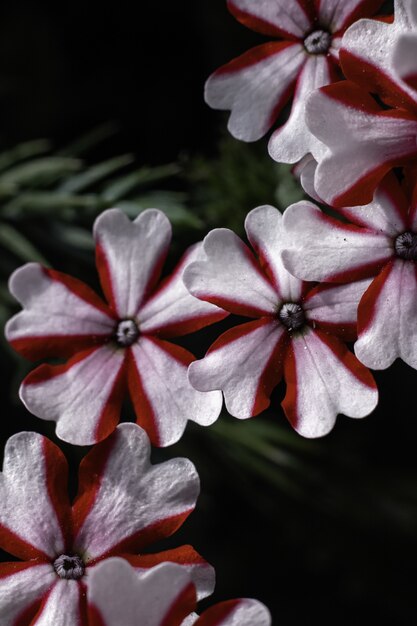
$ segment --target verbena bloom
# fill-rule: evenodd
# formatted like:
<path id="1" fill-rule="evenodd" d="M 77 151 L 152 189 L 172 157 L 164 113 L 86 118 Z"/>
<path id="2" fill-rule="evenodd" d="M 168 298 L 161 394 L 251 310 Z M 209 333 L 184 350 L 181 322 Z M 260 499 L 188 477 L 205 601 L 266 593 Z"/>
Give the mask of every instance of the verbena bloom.
<path id="1" fill-rule="evenodd" d="M 0 475 L 0 547 L 22 561 L 0 564 L 0 613 L 2 626 L 26 626 L 33 623 L 39 626 L 63 626 L 86 625 L 90 577 L 97 564 L 114 555 L 122 556 L 139 573 L 164 561 L 176 561 L 189 571 L 202 597 L 212 592 L 214 580 L 213 570 L 189 545 L 156 554 L 142 554 L 151 544 L 172 534 L 184 521 L 193 509 L 199 492 L 199 481 L 193 464 L 187 459 L 177 458 L 155 466 L 149 463 L 150 447 L 146 433 L 135 424 L 121 424 L 107 440 L 94 447 L 80 464 L 78 493 L 72 508 L 67 493 L 67 463 L 61 451 L 45 437 L 31 432 L 22 432 L 11 437 L 6 444 L 3 471 Z"/>
<path id="2" fill-rule="evenodd" d="M 57 421 L 56 435 L 69 443 L 87 445 L 102 440 L 112 432 L 118 422 L 123 399 L 128 388 L 139 423 L 148 433 L 154 445 L 165 446 L 173 443 L 181 437 L 188 418 L 202 425 L 211 424 L 218 416 L 221 406 L 221 395 L 216 393 L 208 396 L 195 391 L 187 380 L 187 367 L 194 358 L 190 352 L 166 340 L 195 331 L 224 317 L 225 313 L 192 297 L 183 286 L 181 276 L 186 264 L 199 256 L 199 244 L 188 250 L 172 274 L 157 287 L 158 281 L 171 239 L 171 225 L 163 212 L 152 209 L 143 212 L 132 222 L 120 210 L 112 209 L 100 214 L 94 225 L 97 269 L 108 305 L 82 282 L 67 275 L 30 263 L 15 271 L 10 280 L 10 291 L 23 306 L 23 310 L 11 319 L 6 326 L 6 337 L 17 351 L 29 358 L 71 357 L 64 365 L 43 364 L 28 375 L 21 386 L 20 396 L 27 408 L 41 419 Z"/>
<path id="3" fill-rule="evenodd" d="M 256 415 L 269 406 L 271 393 L 283 374 L 287 384 L 287 392 L 282 405 L 290 422 L 299 433 L 307 437 L 318 437 L 332 430 L 338 412 L 353 417 L 364 417 L 376 407 L 378 396 L 376 386 L 371 374 L 346 347 L 339 337 L 351 339 L 356 336 L 356 306 L 370 281 L 364 280 L 345 286 L 313 286 L 291 276 L 282 265 L 281 251 L 285 245 L 281 214 L 272 207 L 266 206 L 255 209 L 247 216 L 245 224 L 247 235 L 258 257 L 229 229 L 217 229 L 208 234 L 204 241 L 205 259 L 189 265 L 184 274 L 185 284 L 195 296 L 214 303 L 233 313 L 255 319 L 226 331 L 212 346 L 204 358 L 191 364 L 189 371 L 190 381 L 198 389 L 205 391 L 219 389 L 223 391 L 227 410 L 234 416 L 243 419 Z"/>
<path id="4" fill-rule="evenodd" d="M 289 118 L 272 136 L 269 147 L 271 156 L 277 161 L 295 163 L 308 153 L 316 151 L 314 147 L 319 143 L 306 126 L 304 112 L 306 97 L 315 89 L 339 79 L 340 75 L 338 57 L 341 36 L 347 27 L 360 17 L 373 14 L 381 4 L 379 0 L 228 0 L 228 8 L 235 17 L 246 26 L 265 35 L 275 37 L 279 40 L 257 46 L 214 72 L 206 83 L 205 97 L 208 104 L 215 109 L 231 110 L 228 128 L 232 135 L 241 140 L 252 141 L 259 139 L 271 128 L 287 102 L 293 97 Z"/>
<path id="5" fill-rule="evenodd" d="M 283 223 L 291 246 L 283 252 L 283 261 L 288 270 L 302 279 L 335 282 L 348 282 L 375 276 L 362 297 L 358 309 L 358 339 L 355 345 L 355 353 L 362 363 L 374 369 L 384 369 L 391 365 L 396 358 L 400 358 L 417 370 L 417 327 L 416 323 L 417 301 L 417 193 L 410 203 L 393 174 L 389 174 L 377 189 L 373 201 L 367 206 L 339 209 L 340 214 L 347 222 L 325 214 L 312 203 L 301 202 L 289 208 L 284 215 Z"/>
<path id="6" fill-rule="evenodd" d="M 270 626 L 271 622 L 270 614 L 265 606 L 256 600 L 248 599 L 237 599 L 217 604 L 208 609 L 200 616 L 193 614 L 196 604 L 195 589 L 189 575 L 184 569 L 172 563 L 161 564 L 139 577 L 124 560 L 113 558 L 97 566 L 90 576 L 89 587 L 90 613 L 91 626 L 189 626 L 193 624 L 197 626 Z"/>
<path id="7" fill-rule="evenodd" d="M 410 0 L 397 0 L 395 4 L 395 18 L 393 23 L 373 20 L 361 20 L 350 27 L 343 37 L 340 57 L 345 75 L 350 80 L 325 87 L 311 94 L 306 105 L 306 116 L 308 127 L 324 145 L 313 154 L 319 163 L 315 177 L 315 189 L 319 196 L 329 205 L 340 208 L 371 202 L 375 188 L 389 170 L 398 165 L 405 165 L 414 160 L 417 155 L 417 92 L 402 79 L 401 73 L 406 71 L 398 62 L 396 49 L 404 35 L 417 33 L 417 12 Z M 377 93 L 385 103 L 394 108 L 385 110 L 368 92 Z"/>

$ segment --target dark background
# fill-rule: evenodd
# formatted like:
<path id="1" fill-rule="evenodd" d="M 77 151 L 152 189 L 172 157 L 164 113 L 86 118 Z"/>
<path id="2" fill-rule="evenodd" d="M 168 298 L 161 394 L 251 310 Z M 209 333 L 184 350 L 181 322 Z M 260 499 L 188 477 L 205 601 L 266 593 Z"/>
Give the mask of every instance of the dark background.
<path id="1" fill-rule="evenodd" d="M 278 406 L 285 389 L 281 385 L 273 397 L 273 409 L 260 419 L 279 433 L 268 450 L 270 473 L 250 466 L 239 455 L 241 433 L 251 435 L 253 425 L 224 417 L 230 436 L 227 440 L 220 431 L 189 427 L 182 443 L 155 455 L 158 459 L 186 453 L 201 472 L 202 490 L 198 508 L 169 545 L 190 542 L 217 568 L 218 586 L 212 601 L 241 596 L 258 597 L 270 607 L 276 626 L 377 624 L 390 626 L 414 623 L 417 551 L 416 372 L 397 362 L 390 370 L 376 374 L 381 396 L 379 408 L 368 419 L 356 421 L 339 416 L 335 430 L 321 442 L 305 441 L 293 434 Z M 212 70 L 262 39 L 238 25 L 226 11 L 225 0 L 192 0 L 132 3 L 122 1 L 99 9 L 78 0 L 68 3 L 17 0 L 0 6 L 0 144 L 2 148 L 30 138 L 49 137 L 59 146 L 102 122 L 118 121 L 121 131 L 104 146 L 98 157 L 134 151 L 139 164 L 161 164 L 196 155 L 215 156 L 227 117 L 208 108 L 203 101 L 203 83 Z M 53 436 L 53 428 L 28 415 L 16 400 L 16 365 L 3 350 L 2 355 L 2 443 L 11 433 L 28 428 Z M 195 350 L 201 357 L 211 335 L 202 333 L 194 341 Z M 70 446 L 62 445 L 74 469 L 79 458 Z M 252 204 L 238 209 L 250 211 Z"/>

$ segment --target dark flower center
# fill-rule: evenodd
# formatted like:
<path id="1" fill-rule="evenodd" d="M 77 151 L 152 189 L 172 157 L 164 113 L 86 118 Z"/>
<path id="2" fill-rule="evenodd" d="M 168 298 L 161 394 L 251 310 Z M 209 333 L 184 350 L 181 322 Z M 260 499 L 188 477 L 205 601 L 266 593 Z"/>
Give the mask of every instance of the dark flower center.
<path id="1" fill-rule="evenodd" d="M 60 578 L 65 579 L 77 580 L 81 578 L 84 574 L 85 570 L 85 565 L 82 559 L 77 555 L 61 555 L 54 561 L 53 566 L 56 573 Z"/>
<path id="2" fill-rule="evenodd" d="M 118 345 L 122 347 L 128 347 L 135 343 L 139 336 L 139 330 L 137 325 L 134 320 L 129 319 L 119 321 L 115 334 L 115 338 Z"/>
<path id="3" fill-rule="evenodd" d="M 321 54 L 325 54 L 329 50 L 331 43 L 332 38 L 330 33 L 325 30 L 319 29 L 310 33 L 304 40 L 304 46 L 308 53 L 316 55 Z"/>
<path id="4" fill-rule="evenodd" d="M 396 255 L 400 258 L 406 260 L 417 260 L 417 233 L 406 232 L 397 236 L 394 244 Z"/>
<path id="5" fill-rule="evenodd" d="M 305 323 L 305 315 L 303 309 L 299 304 L 293 303 L 284 303 L 278 313 L 278 317 L 281 323 L 290 331 L 296 331 L 300 329 Z"/>

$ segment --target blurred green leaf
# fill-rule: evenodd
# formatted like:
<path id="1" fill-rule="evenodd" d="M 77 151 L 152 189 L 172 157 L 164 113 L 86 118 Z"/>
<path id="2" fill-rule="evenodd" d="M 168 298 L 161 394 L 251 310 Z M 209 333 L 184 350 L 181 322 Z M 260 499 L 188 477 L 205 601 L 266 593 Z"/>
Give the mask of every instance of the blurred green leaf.
<path id="1" fill-rule="evenodd" d="M 204 224 L 201 219 L 197 216 L 189 209 L 185 206 L 186 195 L 180 192 L 175 192 L 155 191 L 140 196 L 131 201 L 118 202 L 118 206 L 122 209 L 132 218 L 136 217 L 139 213 L 148 208 L 157 208 L 163 211 L 175 226 L 197 229 L 203 228 Z"/>
<path id="2" fill-rule="evenodd" d="M 42 263 L 47 263 L 43 256 L 30 241 L 11 225 L 4 223 L 0 223 L 0 245 L 7 249 L 22 261 L 36 261 Z"/>
<path id="3" fill-rule="evenodd" d="M 167 164 L 167 165 L 152 167 L 143 167 L 135 171 L 108 183 L 105 187 L 102 195 L 103 200 L 111 204 L 126 196 L 131 192 L 138 187 L 152 183 L 159 182 L 180 173 L 181 169 L 177 164 Z"/>
<path id="4" fill-rule="evenodd" d="M 9 150 L 0 154 L 0 171 L 4 171 L 19 162 L 45 154 L 51 150 L 51 144 L 49 140 L 43 139 L 40 139 L 22 143 Z"/>
<path id="5" fill-rule="evenodd" d="M 98 196 L 93 194 L 84 195 L 66 194 L 54 191 L 30 191 L 22 193 L 3 205 L 1 212 L 5 217 L 12 218 L 16 218 L 23 215 L 54 215 L 69 216 L 76 219 L 77 213 L 77 209 L 95 209 L 100 206 L 100 200 Z"/>
<path id="6" fill-rule="evenodd" d="M 30 186 L 36 188 L 51 184 L 61 179 L 62 177 L 67 176 L 80 169 L 82 165 L 81 161 L 76 159 L 65 157 L 48 156 L 29 161 L 29 162 L 15 166 L 0 175 L 0 193 L 2 187 L 8 188 L 13 187 L 17 188 Z"/>
<path id="7" fill-rule="evenodd" d="M 86 133 L 59 151 L 58 154 L 62 156 L 67 156 L 78 157 L 87 153 L 98 145 L 117 134 L 120 130 L 120 124 L 114 121 L 110 121 L 103 124 Z"/>
<path id="8" fill-rule="evenodd" d="M 65 193 L 78 193 L 91 186 L 130 164 L 134 161 L 134 155 L 122 155 L 93 166 L 75 176 L 67 178 L 59 187 L 58 191 Z"/>

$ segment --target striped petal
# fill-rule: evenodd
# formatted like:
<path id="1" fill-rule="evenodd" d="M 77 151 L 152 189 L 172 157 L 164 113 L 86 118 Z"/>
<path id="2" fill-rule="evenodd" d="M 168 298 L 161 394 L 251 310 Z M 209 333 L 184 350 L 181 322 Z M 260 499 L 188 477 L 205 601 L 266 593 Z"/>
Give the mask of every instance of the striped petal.
<path id="1" fill-rule="evenodd" d="M 417 369 L 417 334 L 416 321 L 417 299 L 417 275 L 415 263 L 397 259 L 387 265 L 367 290 L 360 304 L 358 314 L 358 340 L 355 345 L 355 353 L 362 363 L 376 370 L 388 368 L 396 359 L 400 358 L 413 368 Z"/>
<path id="2" fill-rule="evenodd" d="M 228 0 L 228 7 L 231 13 L 242 23 L 247 27 L 267 35 L 278 36 L 287 36 L 295 38 L 302 38 L 305 33 L 310 30 L 313 22 L 317 16 L 312 3 L 308 0 L 295 0 L 290 3 L 285 0 Z"/>
<path id="3" fill-rule="evenodd" d="M 189 420 L 204 426 L 212 424 L 219 416 L 222 405 L 222 398 L 220 392 L 202 393 L 193 388 L 189 382 L 187 373 L 189 364 L 194 360 L 194 356 L 182 347 L 151 337 L 142 336 L 139 342 L 133 346 L 129 363 L 129 390 L 134 405 L 138 423 L 146 430 L 153 444 L 160 447 L 171 445 L 180 439 Z"/>
<path id="4" fill-rule="evenodd" d="M 362 418 L 373 411 L 378 401 L 378 393 L 372 375 L 357 359 L 340 340 L 318 330 L 309 329 L 294 337 L 286 356 L 284 374 L 287 386 L 287 392 L 282 405 L 287 417 L 295 430 L 305 437 L 312 438 L 323 436 L 332 430 L 339 412 L 354 418 Z"/>
<path id="5" fill-rule="evenodd" d="M 417 70 L 416 66 L 417 50 L 417 27 L 412 33 L 403 35 L 399 37 L 394 49 L 392 62 L 395 69 L 396 74 L 411 87 L 415 92 L 417 89 Z"/>
<path id="6" fill-rule="evenodd" d="M 177 458 L 155 466 L 150 464 L 150 445 L 145 432 L 135 424 L 121 424 L 111 436 L 93 448 L 83 460 L 80 466 L 79 491 L 73 510 L 76 527 L 74 550 L 84 555 L 87 561 L 125 552 L 137 552 L 151 543 L 169 536 L 182 524 L 194 507 L 199 491 L 199 481 L 193 464 L 186 459 Z"/>
<path id="7" fill-rule="evenodd" d="M 62 366 L 41 365 L 26 377 L 20 389 L 20 396 L 28 410 L 41 419 L 57 421 L 56 434 L 63 440 L 76 445 L 90 445 L 108 436 L 114 429 L 119 419 L 125 386 L 125 351 L 108 346 L 81 352 Z"/>
<path id="8" fill-rule="evenodd" d="M 14 272 L 9 280 L 9 290 L 25 309 L 10 319 L 6 327 L 6 337 L 13 347 L 25 356 L 34 359 L 71 355 L 79 350 L 104 341 L 113 331 L 115 322 L 108 308 L 87 285 L 67 275 L 47 269 L 35 263 L 28 263 Z"/>
<path id="9" fill-rule="evenodd" d="M 42 604 L 42 605 L 34 620 L 30 624 L 34 626 L 88 626 L 86 601 L 84 588 L 78 581 L 70 580 L 59 580 L 52 588 Z"/>
<path id="10" fill-rule="evenodd" d="M 27 563 L 0 563 L 0 613 L 2 626 L 11 626 L 31 624 L 31 620 L 38 610 L 43 598 L 47 595 L 50 588 L 56 581 L 56 575 L 49 563 L 37 563 L 32 561 Z"/>
<path id="11" fill-rule="evenodd" d="M 109 209 L 101 214 L 96 220 L 94 226 L 94 236 L 96 243 L 96 261 L 103 290 L 107 298 L 120 318 L 135 317 L 140 306 L 157 282 L 167 253 L 171 238 L 171 226 L 164 213 L 156 209 L 149 209 L 141 213 L 132 223 L 122 211 L 116 209 Z"/>
<path id="12" fill-rule="evenodd" d="M 202 391 L 218 389 L 223 391 L 226 407 L 230 414 L 240 419 L 244 419 L 254 416 L 269 406 L 271 392 L 281 379 L 283 357 L 288 336 L 286 330 L 277 321 L 267 318 L 240 325 L 227 331 L 213 344 L 204 358 L 191 364 L 189 371 L 189 378 L 193 386 Z"/>
<path id="13" fill-rule="evenodd" d="M 271 626 L 271 616 L 266 606 L 256 600 L 244 598 L 242 599 L 232 600 L 220 603 L 215 605 L 204 612 L 195 623 L 196 626 Z"/>
<path id="14" fill-rule="evenodd" d="M 276 42 L 259 45 L 215 71 L 206 82 L 205 91 L 205 99 L 208 105 L 215 109 L 232 111 L 227 125 L 229 132 L 238 139 L 245 141 L 254 141 L 260 138 L 271 128 L 280 112 L 290 97 L 298 74 L 301 69 L 306 57 L 303 46 L 297 43 L 283 42 Z"/>
<path id="15" fill-rule="evenodd" d="M 138 314 L 138 320 L 141 332 L 147 334 L 156 334 L 161 337 L 168 338 L 188 334 L 220 320 L 227 316 L 226 312 L 211 304 L 193 297 L 186 288 L 183 282 L 182 277 L 185 268 L 191 263 L 201 258 L 203 254 L 202 249 L 202 244 L 195 244 L 185 253 L 172 274 L 163 281 L 157 290 L 141 308 Z"/>
<path id="16" fill-rule="evenodd" d="M 376 12 L 382 3 L 382 0 L 318 0 L 318 13 L 320 23 L 326 25 L 333 32 L 337 32 L 346 28 L 355 21 L 363 17 L 371 15 Z"/>

